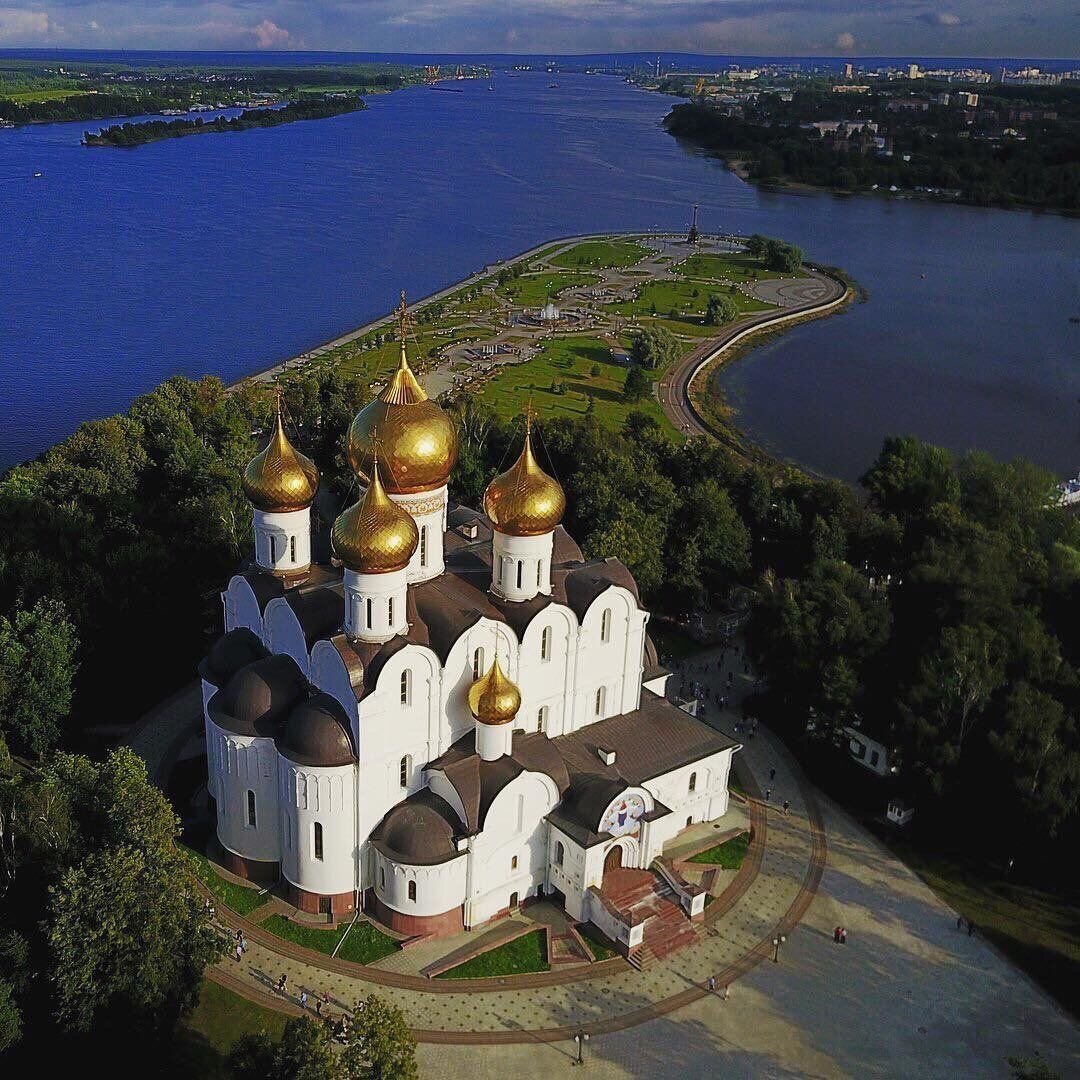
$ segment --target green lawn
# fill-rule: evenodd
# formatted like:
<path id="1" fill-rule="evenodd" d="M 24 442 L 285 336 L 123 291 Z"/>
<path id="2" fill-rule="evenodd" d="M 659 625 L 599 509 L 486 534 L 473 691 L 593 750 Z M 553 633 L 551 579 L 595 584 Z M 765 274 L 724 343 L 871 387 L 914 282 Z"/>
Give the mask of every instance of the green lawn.
<path id="1" fill-rule="evenodd" d="M 748 849 L 750 841 L 749 833 L 743 833 L 727 841 L 694 856 L 687 861 L 694 863 L 716 866 L 726 869 L 737 870 L 741 865 Z"/>
<path id="2" fill-rule="evenodd" d="M 339 365 L 342 373 L 370 382 L 388 376 L 396 367 L 399 356 L 399 344 L 392 338 L 374 349 L 362 349 L 358 341 L 342 345 L 326 354 L 322 361 Z M 472 326 L 447 327 L 443 324 L 434 324 L 422 328 L 409 346 L 409 356 L 414 370 L 420 368 L 431 349 L 444 347 L 459 341 L 485 333 Z"/>
<path id="3" fill-rule="evenodd" d="M 761 260 L 744 253 L 723 255 L 700 253 L 696 253 L 671 268 L 673 272 L 683 277 L 695 279 L 742 283 L 754 278 L 758 279 L 775 278 L 783 276 L 777 272 L 766 270 Z"/>
<path id="4" fill-rule="evenodd" d="M 270 897 L 257 888 L 250 886 L 239 885 L 220 876 L 205 855 L 190 848 L 183 848 L 192 859 L 196 874 L 219 901 L 240 915 L 246 916 L 266 902 Z"/>
<path id="5" fill-rule="evenodd" d="M 516 304 L 527 307 L 540 307 L 547 303 L 549 298 L 570 287 L 593 285 L 600 280 L 595 274 L 559 271 L 552 271 L 522 276 L 511 280 L 497 290 Z"/>
<path id="6" fill-rule="evenodd" d="M 90 92 L 82 89 L 73 89 L 55 88 L 13 92 L 0 94 L 0 97 L 13 102 L 25 104 L 65 99 L 74 96 L 83 96 Z"/>
<path id="7" fill-rule="evenodd" d="M 198 1005 L 191 1014 L 182 1021 L 170 1063 L 173 1076 L 199 1076 L 203 1080 L 225 1080 L 232 1075 L 226 1068 L 225 1059 L 234 1042 L 244 1034 L 263 1031 L 277 1038 L 288 1019 L 286 1015 L 259 1006 L 213 982 L 203 979 Z"/>
<path id="8" fill-rule="evenodd" d="M 591 923 L 579 924 L 576 928 L 581 937 L 585 939 L 595 961 L 608 959 L 618 954 L 608 939 Z"/>
<path id="9" fill-rule="evenodd" d="M 649 249 L 633 241 L 620 240 L 616 241 L 595 240 L 583 242 L 550 259 L 551 265 L 569 268 L 583 266 L 597 268 L 615 268 L 631 266 L 649 254 Z"/>
<path id="10" fill-rule="evenodd" d="M 301 925 L 281 915 L 272 915 L 259 924 L 265 929 L 281 938 L 306 948 L 326 954 L 332 954 L 347 929 L 348 923 L 334 929 L 322 929 Z M 337 955 L 342 959 L 361 964 L 371 963 L 396 951 L 399 947 L 396 941 L 366 921 L 360 919 L 353 927 Z"/>
<path id="11" fill-rule="evenodd" d="M 542 354 L 524 363 L 505 367 L 485 384 L 481 392 L 484 400 L 505 420 L 522 415 L 529 400 L 540 417 L 585 416 L 590 399 L 595 403 L 594 410 L 598 422 L 611 429 L 619 429 L 631 411 L 642 411 L 656 418 L 667 431 L 673 432 L 658 403 L 651 397 L 631 405 L 622 397 L 626 368 L 611 362 L 609 346 L 599 339 L 584 337 L 555 338 L 545 343 Z M 552 390 L 553 383 L 566 385 L 565 394 Z M 592 375 L 593 365 L 600 367 L 600 374 Z"/>
<path id="12" fill-rule="evenodd" d="M 640 287 L 635 300 L 606 305 L 609 309 L 624 315 L 641 317 L 655 314 L 661 317 L 674 333 L 707 335 L 717 333 L 717 327 L 704 325 L 704 316 L 710 294 L 714 292 L 729 296 L 734 303 L 740 315 L 752 311 L 770 310 L 774 306 L 736 293 L 732 293 L 707 282 L 691 280 L 662 280 L 645 283 Z M 676 318 L 671 318 L 671 311 L 676 311 Z"/>
<path id="13" fill-rule="evenodd" d="M 456 979 L 479 978 L 547 971 L 551 969 L 547 962 L 544 935 L 546 931 L 536 930 L 481 954 L 437 976 L 441 979 Z"/>

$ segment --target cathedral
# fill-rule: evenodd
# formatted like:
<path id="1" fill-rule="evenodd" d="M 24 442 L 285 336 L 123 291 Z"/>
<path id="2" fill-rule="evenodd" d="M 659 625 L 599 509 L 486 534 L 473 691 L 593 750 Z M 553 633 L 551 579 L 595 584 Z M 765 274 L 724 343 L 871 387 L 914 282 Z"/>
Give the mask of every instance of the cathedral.
<path id="1" fill-rule="evenodd" d="M 339 918 L 361 907 L 399 934 L 441 934 L 478 926 L 542 895 L 562 904 L 572 919 L 595 922 L 624 947 L 632 943 L 603 892 L 604 874 L 619 866 L 648 869 L 683 828 L 724 815 L 734 742 L 665 699 L 665 682 L 633 577 L 618 559 L 587 559 L 561 525 L 566 503 L 562 487 L 538 463 L 529 429 L 514 465 L 489 483 L 481 512 L 450 502 L 447 485 L 457 456 L 457 426 L 420 386 L 410 368 L 402 331 L 400 364 L 381 394 L 358 413 L 348 431 L 348 456 L 363 494 L 334 520 L 329 538 L 312 536 L 311 510 L 319 484 L 318 470 L 287 438 L 279 408 L 270 442 L 246 467 L 242 485 L 253 508 L 254 558 L 223 591 L 225 632 L 201 663 L 209 792 L 227 868 L 245 878 L 275 883 L 300 910 Z"/>

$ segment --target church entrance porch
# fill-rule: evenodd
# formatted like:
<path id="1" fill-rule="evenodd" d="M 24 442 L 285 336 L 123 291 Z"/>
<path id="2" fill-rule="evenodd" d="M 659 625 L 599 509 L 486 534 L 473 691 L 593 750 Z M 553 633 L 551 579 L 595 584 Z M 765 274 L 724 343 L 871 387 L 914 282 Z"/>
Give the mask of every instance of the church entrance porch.
<path id="1" fill-rule="evenodd" d="M 608 852 L 605 858 L 604 865 L 604 879 L 606 883 L 609 872 L 622 868 L 622 848 L 618 845 L 614 845 Z"/>
<path id="2" fill-rule="evenodd" d="M 605 900 L 618 911 L 623 921 L 628 925 L 644 924 L 643 947 L 656 957 L 662 957 L 694 940 L 696 931 L 682 908 L 674 891 L 661 877 L 652 871 L 616 866 L 609 869 L 605 859 L 605 872 L 600 892 Z M 619 849 L 614 848 L 608 854 L 609 859 Z"/>

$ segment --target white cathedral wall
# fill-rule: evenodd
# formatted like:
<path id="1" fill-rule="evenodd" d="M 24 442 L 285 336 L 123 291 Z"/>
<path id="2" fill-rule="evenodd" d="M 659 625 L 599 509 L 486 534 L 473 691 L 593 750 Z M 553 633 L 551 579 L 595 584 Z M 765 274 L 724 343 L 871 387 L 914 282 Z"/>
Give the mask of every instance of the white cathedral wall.
<path id="1" fill-rule="evenodd" d="M 276 597 L 268 603 L 263 616 L 263 623 L 265 630 L 265 640 L 267 647 L 272 653 L 291 656 L 307 678 L 310 672 L 310 659 L 303 630 L 293 609 L 284 597 Z"/>
<path id="2" fill-rule="evenodd" d="M 664 844 L 690 824 L 716 820 L 728 811 L 728 780 L 733 751 L 728 749 L 709 756 L 689 765 L 646 782 L 644 786 L 657 800 L 671 808 L 672 814 L 667 818 L 651 823 L 655 831 L 654 840 L 660 840 L 652 853 L 658 855 Z M 695 776 L 694 790 L 690 791 L 690 777 Z"/>
<path id="3" fill-rule="evenodd" d="M 407 569 L 407 579 L 409 583 L 431 580 L 444 572 L 444 535 L 446 528 L 447 502 L 447 486 L 435 490 L 411 494 L 391 494 L 390 498 L 409 512 L 413 518 L 420 533 L 420 541 Z"/>
<path id="4" fill-rule="evenodd" d="M 246 628 L 251 630 L 265 642 L 261 607 L 248 581 L 241 575 L 234 575 L 223 593 L 225 632 L 240 628 Z"/>
<path id="5" fill-rule="evenodd" d="M 577 619 L 572 610 L 561 605 L 551 604 L 535 616 L 524 632 L 518 655 L 518 684 L 522 697 L 522 705 L 514 727 L 531 733 L 538 730 L 538 715 L 541 708 L 547 707 L 545 731 L 551 738 L 566 733 L 569 712 L 568 704 L 572 701 L 578 631 Z M 543 659 L 542 650 L 544 628 L 550 629 L 550 646 L 547 660 Z"/>
<path id="6" fill-rule="evenodd" d="M 406 915 L 425 916 L 439 915 L 461 906 L 465 898 L 467 871 L 467 855 L 462 855 L 443 863 L 427 866 L 418 866 L 395 863 L 380 852 L 375 851 L 375 878 L 374 885 L 376 896 L 389 907 Z M 409 899 L 408 888 L 410 880 L 416 883 L 415 899 Z"/>
<path id="7" fill-rule="evenodd" d="M 551 825 L 548 830 L 547 845 L 548 875 L 547 885 L 558 889 L 564 894 L 566 911 L 571 918 L 578 920 L 586 919 L 584 900 L 584 881 L 586 869 L 586 850 L 555 826 Z M 562 858 L 560 863 L 559 850 L 560 844 L 562 848 Z"/>
<path id="8" fill-rule="evenodd" d="M 493 534 L 492 573 L 492 588 L 495 593 L 511 601 L 521 601 L 530 599 L 540 594 L 551 594 L 551 564 L 553 545 L 553 533 L 522 537 L 508 535 L 495 530 Z"/>
<path id="9" fill-rule="evenodd" d="M 473 659 L 476 649 L 484 650 L 482 673 L 489 669 L 494 659 L 497 638 L 500 664 L 509 678 L 516 682 L 518 678 L 518 641 L 512 630 L 503 623 L 484 618 L 480 620 L 461 635 L 451 648 L 442 669 L 442 682 L 437 733 L 438 743 L 431 756 L 436 757 L 473 728 L 473 719 L 467 705 L 468 691 L 473 682 Z"/>
<path id="10" fill-rule="evenodd" d="M 568 732 L 609 717 L 631 711 L 639 707 L 645 613 L 640 611 L 632 595 L 623 588 L 611 586 L 594 600 L 582 619 L 578 642 L 573 715 Z M 606 641 L 604 633 L 605 611 L 610 612 Z M 601 708 L 597 711 L 597 691 L 603 688 Z"/>
<path id="11" fill-rule="evenodd" d="M 253 520 L 256 562 L 262 568 L 272 572 L 284 574 L 303 569 L 310 565 L 310 508 L 300 510 L 278 513 L 253 510 Z"/>
<path id="12" fill-rule="evenodd" d="M 277 753 L 272 738 L 241 736 L 223 730 L 206 718 L 208 772 L 217 810 L 217 836 L 223 847 L 245 858 L 258 861 L 277 862 L 281 855 L 278 822 L 278 800 Z M 255 794 L 255 826 L 249 825 L 248 790 Z"/>
<path id="13" fill-rule="evenodd" d="M 335 646 L 329 640 L 322 640 L 315 643 L 311 652 L 311 665 L 310 680 L 317 689 L 330 695 L 340 704 L 350 718 L 350 731 L 353 738 L 354 746 L 357 745 L 357 705 L 356 692 L 352 684 L 349 673 Z"/>
<path id="14" fill-rule="evenodd" d="M 489 808 L 483 831 L 473 839 L 469 855 L 472 861 L 471 894 L 468 900 L 467 923 L 476 926 L 509 906 L 511 893 L 517 892 L 519 902 L 536 894 L 545 883 L 548 851 L 546 815 L 558 801 L 558 791 L 550 778 L 538 773 L 525 772 L 505 787 Z"/>
<path id="15" fill-rule="evenodd" d="M 279 755 L 279 790 L 282 875 L 294 885 L 315 895 L 334 895 L 352 891 L 356 886 L 355 766 L 319 767 L 300 765 Z M 322 859 L 316 857 L 316 823 L 322 826 Z"/>

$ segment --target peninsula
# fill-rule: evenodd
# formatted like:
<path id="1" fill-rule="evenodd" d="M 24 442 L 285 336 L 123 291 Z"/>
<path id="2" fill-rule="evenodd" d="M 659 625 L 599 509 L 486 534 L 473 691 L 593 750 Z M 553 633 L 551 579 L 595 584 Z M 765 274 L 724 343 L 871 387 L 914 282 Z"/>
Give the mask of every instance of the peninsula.
<path id="1" fill-rule="evenodd" d="M 279 108 L 249 108 L 234 118 L 219 117 L 205 121 L 199 116 L 193 119 L 157 120 L 109 126 L 97 133 L 85 132 L 83 140 L 84 146 L 112 146 L 128 148 L 160 140 L 213 132 L 237 132 L 257 128 L 273 127 L 296 121 L 323 119 L 366 108 L 363 98 L 352 95 L 325 95 L 292 101 Z"/>

